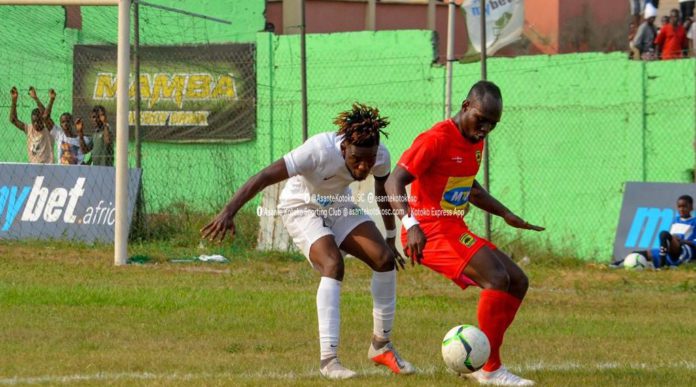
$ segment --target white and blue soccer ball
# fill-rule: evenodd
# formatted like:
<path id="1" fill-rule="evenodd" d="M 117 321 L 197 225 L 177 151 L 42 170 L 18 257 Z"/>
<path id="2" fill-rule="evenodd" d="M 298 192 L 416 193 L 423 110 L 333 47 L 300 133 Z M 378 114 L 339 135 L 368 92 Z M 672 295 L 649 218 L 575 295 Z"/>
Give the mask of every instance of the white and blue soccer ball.
<path id="1" fill-rule="evenodd" d="M 646 257 L 638 253 L 630 253 L 624 258 L 623 263 L 623 268 L 630 270 L 641 270 L 646 269 L 652 267 L 652 264 L 648 261 Z"/>
<path id="2" fill-rule="evenodd" d="M 456 373 L 465 374 L 471 373 L 480 369 L 488 360 L 490 353 L 490 344 L 488 338 L 481 330 L 474 326 L 465 324 L 454 327 L 446 334 L 442 342 L 442 353 L 443 359 L 448 368 Z"/>

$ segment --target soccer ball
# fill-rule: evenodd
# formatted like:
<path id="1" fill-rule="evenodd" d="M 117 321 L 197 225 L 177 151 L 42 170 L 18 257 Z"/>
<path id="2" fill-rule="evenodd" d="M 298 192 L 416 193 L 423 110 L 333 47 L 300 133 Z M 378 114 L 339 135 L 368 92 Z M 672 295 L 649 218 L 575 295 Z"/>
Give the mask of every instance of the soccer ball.
<path id="1" fill-rule="evenodd" d="M 481 330 L 474 326 L 465 324 L 457 326 L 451 329 L 445 336 L 442 343 L 442 354 L 444 361 L 448 368 L 457 373 L 466 374 L 479 370 L 486 362 L 490 354 L 490 344 L 488 338 Z"/>
<path id="2" fill-rule="evenodd" d="M 625 258 L 623 262 L 623 268 L 631 270 L 642 270 L 646 268 L 651 267 L 651 265 L 646 258 L 642 255 L 638 253 L 629 253 Z"/>

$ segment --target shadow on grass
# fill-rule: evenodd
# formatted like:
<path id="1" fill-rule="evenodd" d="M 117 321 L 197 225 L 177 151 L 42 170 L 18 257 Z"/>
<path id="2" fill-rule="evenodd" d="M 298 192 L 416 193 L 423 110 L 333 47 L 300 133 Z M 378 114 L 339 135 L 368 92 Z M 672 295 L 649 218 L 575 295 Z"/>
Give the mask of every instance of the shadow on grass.
<path id="1" fill-rule="evenodd" d="M 532 265 L 541 267 L 570 268 L 577 268 L 586 266 L 589 264 L 595 264 L 599 263 L 580 259 L 577 255 L 577 252 L 573 251 L 569 248 L 560 249 L 555 247 L 552 247 L 550 241 L 547 240 L 540 244 L 524 241 L 520 239 L 509 239 L 504 237 L 494 241 L 499 249 L 507 254 L 516 262 L 522 266 L 527 266 Z"/>
<path id="2" fill-rule="evenodd" d="M 139 255 L 148 257 L 155 262 L 217 254 L 222 255 L 231 261 L 251 259 L 269 261 L 289 261 L 305 260 L 300 253 L 268 252 L 256 250 L 259 222 L 256 213 L 248 209 L 239 212 L 235 218 L 235 225 L 236 231 L 234 237 L 227 236 L 223 242 L 211 242 L 200 238 L 200 230 L 212 220 L 215 215 L 194 211 L 186 203 L 180 202 L 172 205 L 160 212 L 147 215 L 145 225 L 137 232 L 132 233 L 128 251 L 132 255 Z"/>

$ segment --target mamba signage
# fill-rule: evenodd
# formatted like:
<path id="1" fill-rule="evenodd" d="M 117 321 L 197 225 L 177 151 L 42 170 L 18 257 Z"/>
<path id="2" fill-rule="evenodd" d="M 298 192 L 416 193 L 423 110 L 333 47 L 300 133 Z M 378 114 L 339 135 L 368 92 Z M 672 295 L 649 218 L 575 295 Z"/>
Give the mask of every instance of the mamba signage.
<path id="1" fill-rule="evenodd" d="M 144 140 L 163 141 L 247 140 L 255 138 L 255 110 L 256 90 L 254 66 L 255 49 L 253 44 L 227 44 L 222 45 L 188 46 L 147 46 L 141 48 L 141 71 L 137 83 L 132 74 L 129 83 L 129 95 L 130 103 L 129 122 L 131 126 L 135 123 L 134 105 L 137 87 L 141 95 L 141 113 L 140 118 Z M 113 120 L 116 103 L 117 82 L 116 71 L 116 49 L 111 46 L 75 46 L 74 57 L 74 83 L 73 110 L 77 115 L 87 119 L 94 104 L 106 106 L 108 118 Z"/>
<path id="2" fill-rule="evenodd" d="M 0 239 L 54 239 L 77 240 L 88 242 L 112 242 L 114 237 L 115 203 L 114 168 L 94 166 L 69 166 L 30 164 L 14 164 L 0 163 Z M 130 224 L 140 179 L 140 170 L 133 169 L 129 171 L 129 183 L 128 224 Z"/>
<path id="3" fill-rule="evenodd" d="M 696 184 L 652 183 L 626 183 L 621 212 L 614 245 L 614 261 L 622 259 L 630 252 L 638 250 L 646 250 L 659 247 L 659 241 L 658 236 L 660 231 L 669 230 L 672 222 L 676 216 L 676 202 L 678 197 L 682 195 L 689 195 L 696 199 Z"/>

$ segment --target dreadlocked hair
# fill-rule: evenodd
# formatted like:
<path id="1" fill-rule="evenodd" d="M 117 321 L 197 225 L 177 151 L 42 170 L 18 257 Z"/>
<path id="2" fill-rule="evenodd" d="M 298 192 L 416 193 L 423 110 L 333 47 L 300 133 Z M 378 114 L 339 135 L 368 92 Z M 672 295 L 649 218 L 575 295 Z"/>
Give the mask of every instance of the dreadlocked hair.
<path id="1" fill-rule="evenodd" d="M 334 123 L 339 126 L 338 135 L 342 135 L 345 141 L 349 144 L 367 147 L 374 146 L 379 144 L 380 133 L 388 138 L 388 133 L 382 130 L 389 125 L 388 117 L 379 117 L 379 109 L 355 102 L 352 106 L 352 109 L 341 113 L 335 118 Z"/>

